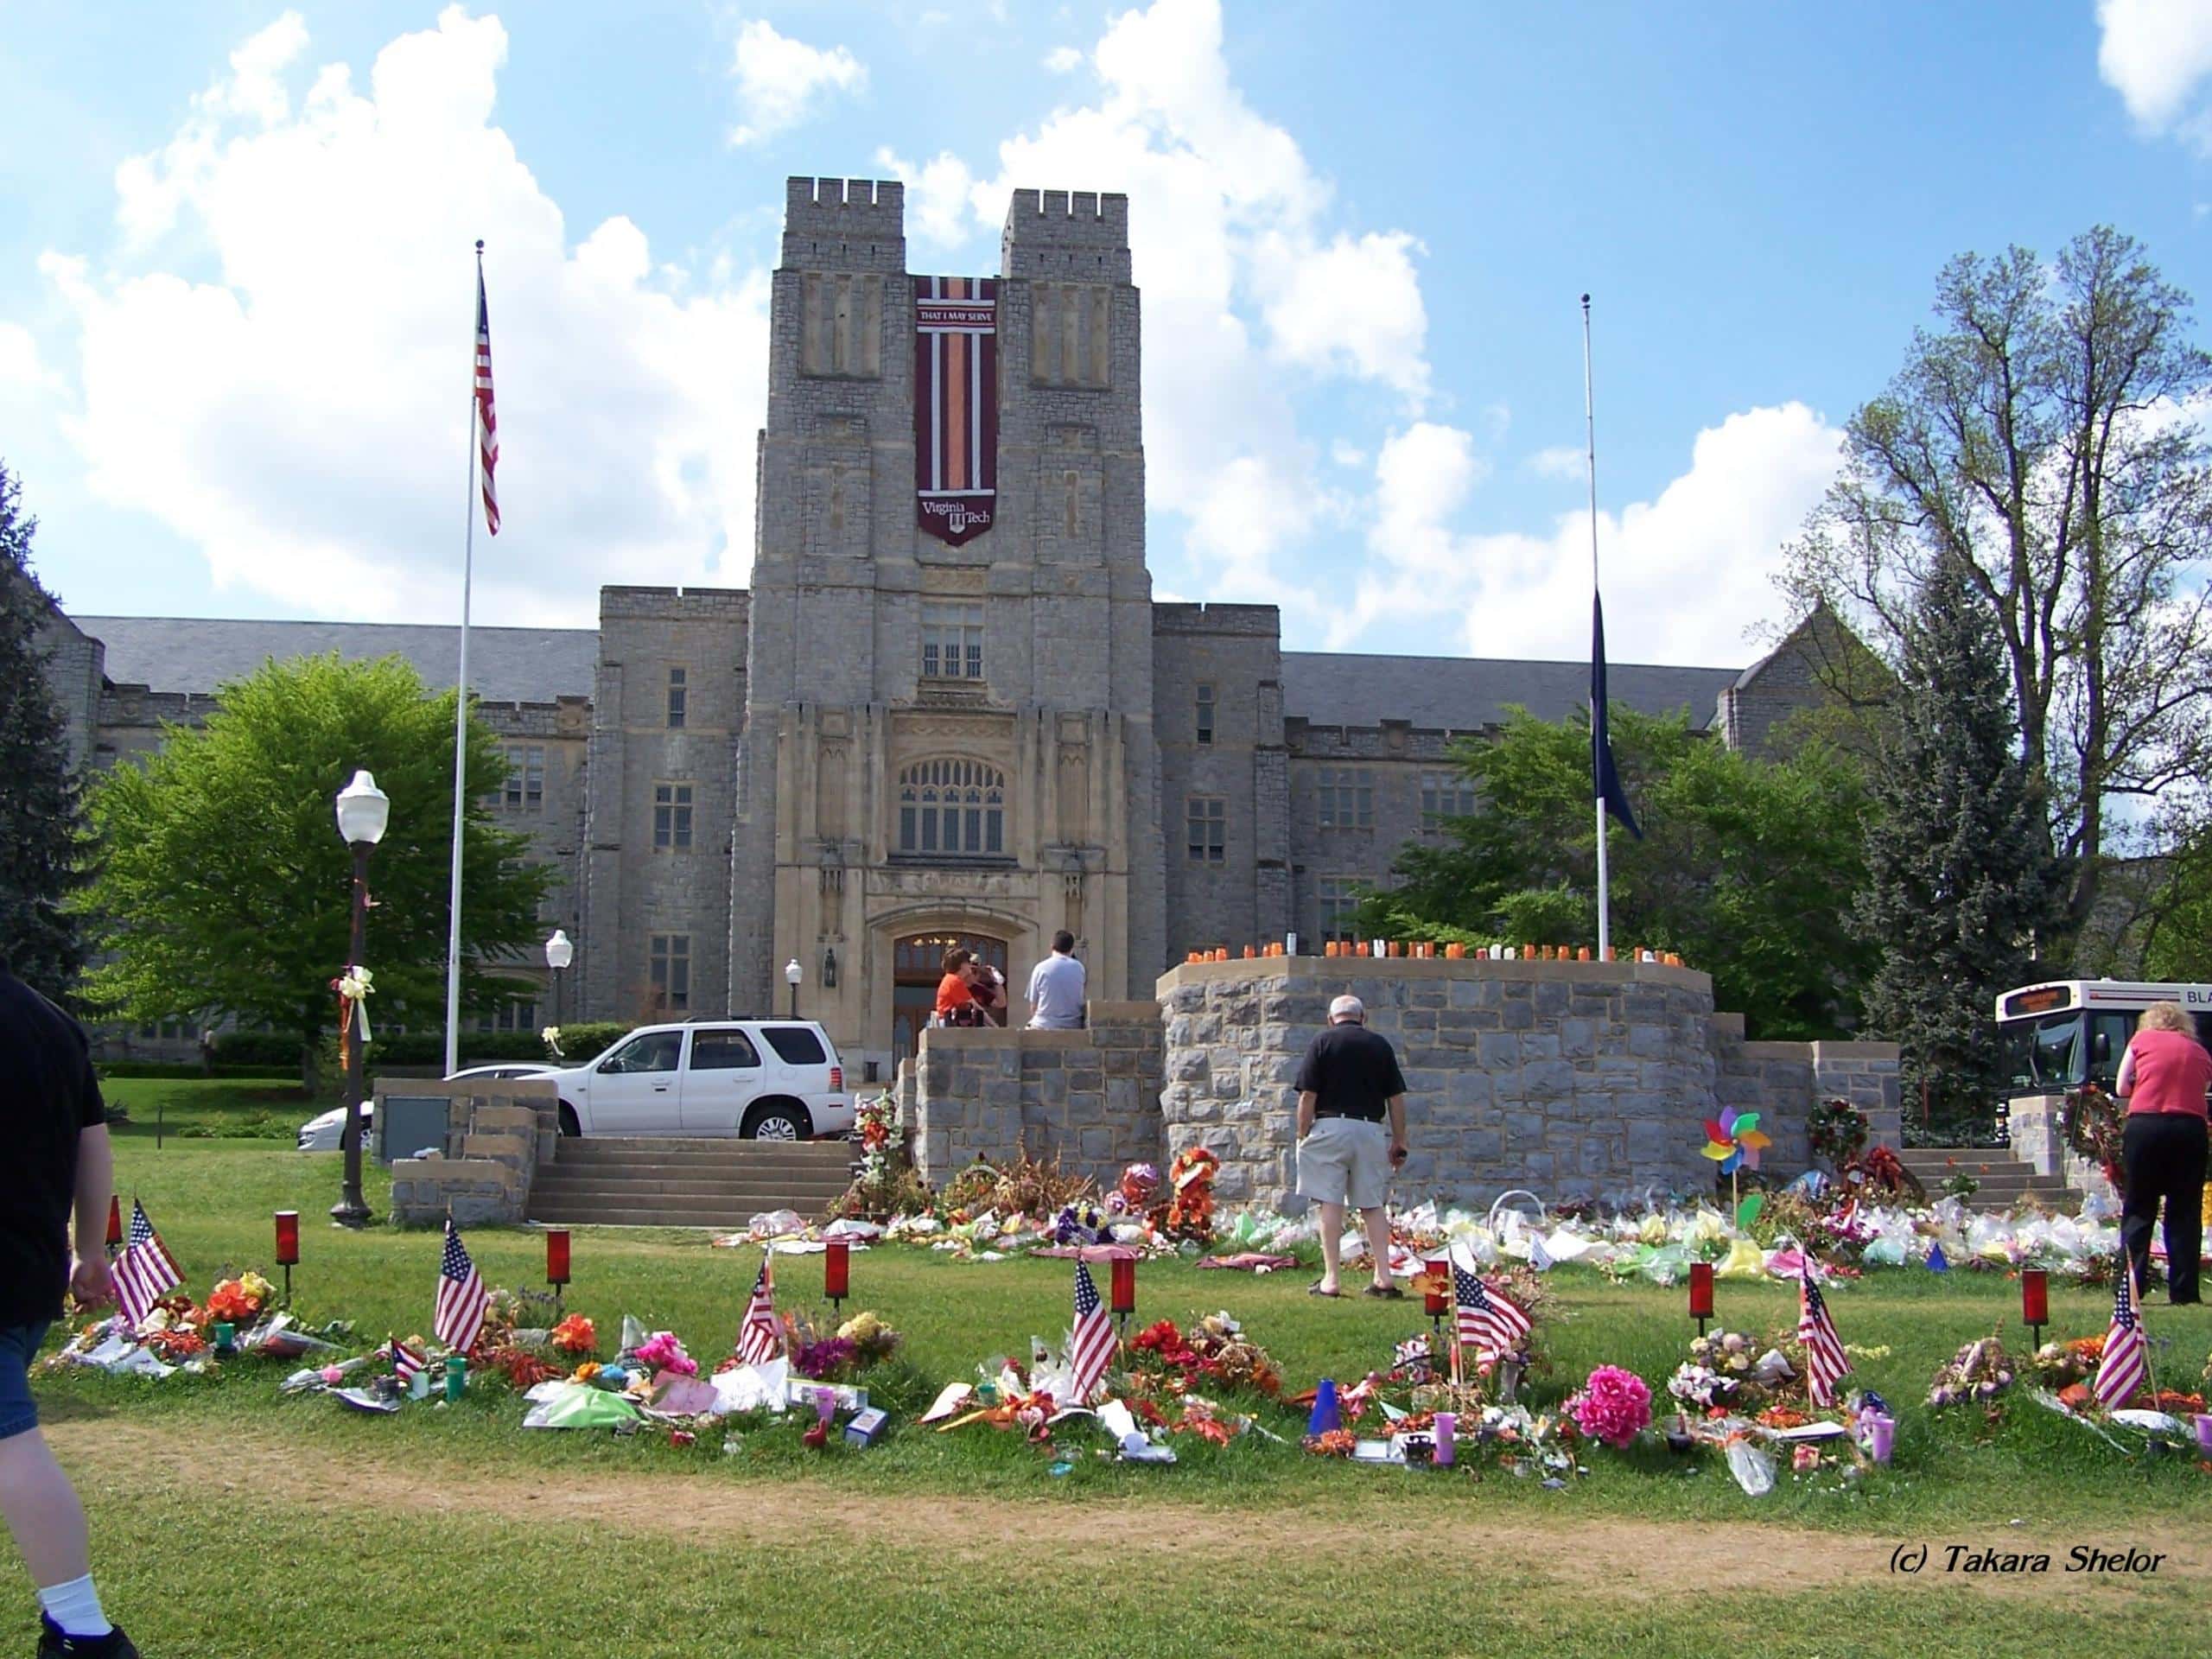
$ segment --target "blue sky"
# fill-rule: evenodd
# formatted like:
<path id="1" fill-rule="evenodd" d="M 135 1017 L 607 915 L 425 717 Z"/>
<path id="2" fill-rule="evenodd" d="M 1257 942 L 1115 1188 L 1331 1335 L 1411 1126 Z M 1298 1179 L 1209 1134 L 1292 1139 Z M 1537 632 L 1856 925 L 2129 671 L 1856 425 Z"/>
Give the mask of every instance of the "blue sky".
<path id="1" fill-rule="evenodd" d="M 1738 662 L 1780 613 L 1767 578 L 1833 469 L 1838 427 L 1896 368 L 1946 257 L 2017 240 L 2046 251 L 2094 221 L 2118 223 L 2192 291 L 2212 276 L 2212 0 L 1838 7 L 1248 4 L 1165 0 L 1133 10 L 942 0 L 935 6 L 575 6 L 21 4 L 0 43 L 0 454 L 22 475 L 45 580 L 79 611 L 444 620 L 454 610 L 465 439 L 470 240 L 486 237 L 502 423 L 504 533 L 479 554 L 480 619 L 588 624 L 601 582 L 743 583 L 750 557 L 753 435 L 760 416 L 766 294 L 786 174 L 906 176 L 912 269 L 986 272 L 1012 185 L 1128 190 L 1146 334 L 1151 564 L 1162 594 L 1278 602 L 1293 646 L 1574 656 L 1586 626 L 1578 295 L 1596 295 L 1600 494 L 1611 646 L 1620 659 Z"/>

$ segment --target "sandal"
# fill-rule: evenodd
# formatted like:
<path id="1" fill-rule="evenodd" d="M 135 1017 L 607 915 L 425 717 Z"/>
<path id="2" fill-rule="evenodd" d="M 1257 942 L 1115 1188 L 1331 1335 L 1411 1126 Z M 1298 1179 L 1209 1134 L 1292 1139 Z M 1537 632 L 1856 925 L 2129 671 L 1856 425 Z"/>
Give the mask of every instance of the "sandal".
<path id="1" fill-rule="evenodd" d="M 1395 1285 L 1382 1286 L 1371 1283 L 1363 1289 L 1362 1294 L 1365 1297 L 1380 1300 L 1405 1300 L 1405 1292 Z"/>
<path id="2" fill-rule="evenodd" d="M 1341 1296 L 1341 1292 L 1324 1289 L 1321 1281 L 1317 1281 L 1309 1286 L 1307 1294 L 1316 1296 L 1334 1299 Z"/>

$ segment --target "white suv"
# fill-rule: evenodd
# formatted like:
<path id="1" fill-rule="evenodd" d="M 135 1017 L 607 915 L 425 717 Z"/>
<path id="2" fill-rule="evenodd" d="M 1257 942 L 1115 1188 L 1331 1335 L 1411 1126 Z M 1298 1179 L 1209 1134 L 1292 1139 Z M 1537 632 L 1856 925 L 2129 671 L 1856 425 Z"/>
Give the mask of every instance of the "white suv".
<path id="1" fill-rule="evenodd" d="M 641 1027 L 586 1065 L 550 1073 L 559 1092 L 562 1132 L 582 1135 L 741 1137 L 776 1141 L 842 1136 L 851 1131 L 856 1115 L 834 1045 L 824 1029 L 816 1022 L 747 1019 L 704 1020 Z"/>

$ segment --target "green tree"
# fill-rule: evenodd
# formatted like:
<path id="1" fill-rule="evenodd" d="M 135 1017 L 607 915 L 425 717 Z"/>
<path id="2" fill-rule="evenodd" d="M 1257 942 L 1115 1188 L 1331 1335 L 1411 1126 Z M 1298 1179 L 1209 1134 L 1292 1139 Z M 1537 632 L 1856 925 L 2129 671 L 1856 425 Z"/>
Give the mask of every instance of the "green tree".
<path id="1" fill-rule="evenodd" d="M 2064 880 L 2050 852 L 2044 805 L 2022 758 L 1997 631 L 1960 560 L 1941 562 L 1924 588 L 1904 639 L 1899 687 L 1891 706 L 1891 722 L 1872 760 L 1866 887 L 1852 917 L 1855 929 L 1882 957 L 1865 996 L 1870 1031 L 1901 1045 L 1906 1097 L 1927 1102 L 1929 1121 L 1948 1132 L 1986 1122 L 2002 1088 L 2001 1063 L 1992 1001 L 1999 991 L 2031 977 L 2037 940 L 2046 938 L 2063 911 Z"/>
<path id="2" fill-rule="evenodd" d="M 390 825 L 371 862 L 366 957 L 376 988 L 367 1007 L 372 1028 L 442 1029 L 454 718 L 454 694 L 429 697 L 415 670 L 399 658 L 347 664 L 334 655 L 270 664 L 219 690 L 219 707 L 202 728 L 166 728 L 164 745 L 142 766 L 119 766 L 103 780 L 92 802 L 104 859 L 85 900 L 111 958 L 86 980 L 99 1004 L 133 1020 L 207 1014 L 296 1035 L 311 1087 L 322 1037 L 336 1025 L 332 981 L 345 964 L 349 943 L 351 855 L 337 833 L 333 799 L 358 768 L 369 770 L 391 799 Z M 482 1014 L 512 998 L 519 985 L 496 969 L 534 945 L 549 871 L 526 861 L 527 837 L 494 826 L 485 802 L 505 781 L 506 763 L 489 729 L 474 720 L 468 727 L 464 902 L 464 1010 Z"/>
<path id="3" fill-rule="evenodd" d="M 1615 704 L 1609 722 L 1615 755 L 1646 836 L 1638 842 L 1617 830 L 1609 841 L 1612 938 L 1621 945 L 1672 950 L 1713 976 L 1718 1006 L 1743 1013 L 1751 1035 L 1776 1039 L 1833 1036 L 1851 1027 L 1872 952 L 1846 927 L 1843 914 L 1864 880 L 1861 845 L 1865 791 L 1857 766 L 1834 749 L 1814 743 L 1776 760 L 1753 759 L 1691 731 L 1686 714 L 1652 716 Z M 1483 803 L 1477 813 L 1451 821 L 1443 844 L 1408 846 L 1394 865 L 1399 885 L 1363 901 L 1361 925 L 1377 935 L 1448 930 L 1478 943 L 1586 943 L 1595 937 L 1595 842 L 1587 716 L 1548 724 L 1516 709 L 1495 740 L 1469 739 L 1454 753 Z"/>
<path id="4" fill-rule="evenodd" d="M 84 809 L 80 779 L 69 763 L 66 725 L 46 677 L 40 633 L 54 611 L 54 602 L 31 569 L 30 556 L 37 521 L 22 514 L 20 485 L 0 464 L 0 953 L 21 977 L 59 999 L 70 995 L 86 957 L 76 918 L 65 903 L 84 880 Z"/>
<path id="5" fill-rule="evenodd" d="M 1791 558 L 1791 581 L 1802 599 L 1827 598 L 1888 658 L 1900 659 L 1919 593 L 1942 563 L 1956 559 L 1996 632 L 2029 771 L 2046 808 L 2051 851 L 2067 866 L 2063 928 L 2071 935 L 2089 922 L 2113 847 L 2116 802 L 2153 800 L 2201 775 L 2212 750 L 2212 444 L 2193 411 L 2212 396 L 2212 359 L 2189 340 L 2190 298 L 2164 279 L 2132 238 L 2100 226 L 2074 239 L 2049 264 L 2025 248 L 1953 259 L 1938 279 L 1933 327 L 1918 332 L 1897 377 L 1848 422 L 1842 469 Z"/>

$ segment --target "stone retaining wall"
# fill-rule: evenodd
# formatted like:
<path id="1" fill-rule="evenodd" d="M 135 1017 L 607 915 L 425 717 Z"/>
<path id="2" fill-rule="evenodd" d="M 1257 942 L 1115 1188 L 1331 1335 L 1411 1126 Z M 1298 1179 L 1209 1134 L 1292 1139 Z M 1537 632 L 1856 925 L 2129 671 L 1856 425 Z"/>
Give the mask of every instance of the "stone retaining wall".
<path id="1" fill-rule="evenodd" d="M 1819 1100 L 1842 1097 L 1868 1114 L 1871 1144 L 1901 1147 L 1901 1099 L 1897 1046 L 1886 1043 L 1745 1041 L 1743 1016 L 1722 1012 L 1713 1016 L 1713 1045 L 1717 1065 L 1717 1104 L 1762 1113 L 1762 1126 L 1776 1143 L 1764 1156 L 1764 1166 L 1792 1174 L 1814 1164 L 1809 1141 L 1810 1112 Z"/>
<path id="2" fill-rule="evenodd" d="M 1000 1162 L 1023 1149 L 1110 1186 L 1129 1161 L 1160 1160 L 1162 1033 L 1157 1004 L 1092 1002 L 1086 1029 L 1065 1032 L 988 1027 L 924 1030 L 911 1068 L 902 1067 L 899 1086 L 902 1109 L 912 1117 L 913 1160 L 924 1179 L 938 1185 L 976 1160 Z"/>
<path id="3" fill-rule="evenodd" d="M 539 1078 L 486 1079 L 404 1081 L 392 1089 L 377 1089 L 378 1117 L 387 1093 L 416 1098 L 445 1096 L 448 1106 L 443 1144 L 432 1156 L 397 1158 L 392 1160 L 392 1218 L 403 1224 L 442 1224 L 449 1214 L 456 1224 L 511 1224 L 524 1221 L 534 1173 L 555 1157 L 558 1139 L 558 1096 L 551 1082 Z"/>

